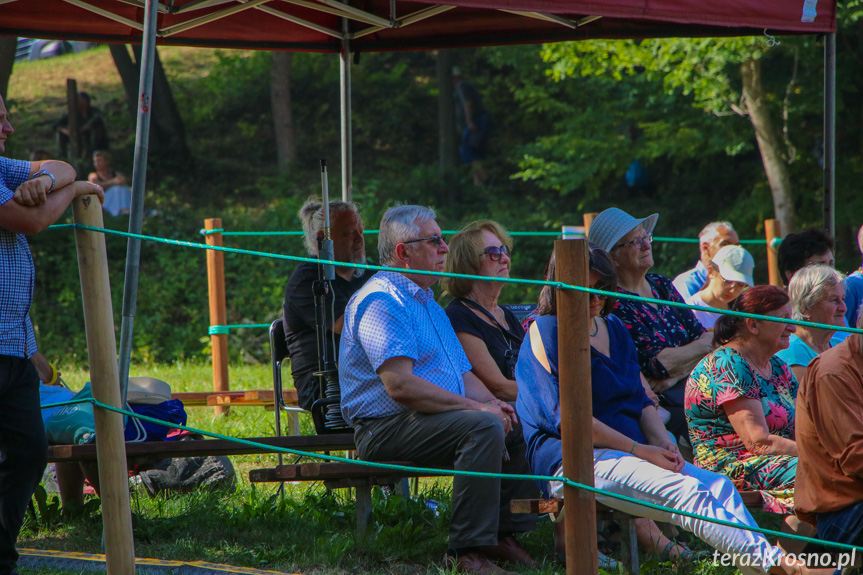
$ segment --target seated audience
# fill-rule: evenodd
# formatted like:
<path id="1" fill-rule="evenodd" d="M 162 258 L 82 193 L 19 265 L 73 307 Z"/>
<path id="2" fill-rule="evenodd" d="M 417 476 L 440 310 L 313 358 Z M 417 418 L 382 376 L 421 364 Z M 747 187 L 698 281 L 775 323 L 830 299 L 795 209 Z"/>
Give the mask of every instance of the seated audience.
<path id="1" fill-rule="evenodd" d="M 96 171 L 89 173 L 88 181 L 101 186 L 105 191 L 105 201 L 103 205 L 103 210 L 114 216 L 130 214 L 132 193 L 123 174 L 112 169 L 111 164 L 112 157 L 107 150 L 97 150 L 93 155 L 93 163 Z"/>
<path id="2" fill-rule="evenodd" d="M 708 278 L 708 270 L 710 261 L 723 246 L 739 245 L 739 238 L 731 223 L 726 221 L 716 221 L 710 223 L 703 228 L 699 234 L 700 259 L 694 268 L 682 273 L 675 277 L 673 285 L 684 299 L 689 297 L 705 288 Z"/>
<path id="3" fill-rule="evenodd" d="M 795 325 L 724 315 L 715 324 L 714 341 L 719 347 L 696 366 L 686 384 L 686 413 L 696 466 L 727 476 L 739 490 L 758 490 L 763 494 L 764 510 L 786 514 L 792 513 L 794 481 L 797 462 L 797 447 L 794 440 L 794 403 L 798 384 L 787 365 L 774 354 L 788 346 L 789 336 L 795 332 Z M 792 316 L 788 295 L 777 286 L 757 286 L 744 291 L 732 304 L 731 310 L 788 319 Z"/>
<path id="4" fill-rule="evenodd" d="M 812 265 L 799 270 L 792 278 L 788 288 L 788 293 L 791 300 L 793 319 L 845 327 L 845 298 L 844 275 L 827 265 Z M 847 332 L 838 333 L 833 330 L 802 326 L 796 326 L 796 333 L 792 334 L 787 348 L 779 351 L 776 355 L 788 365 L 799 382 L 803 379 L 808 365 L 815 356 L 840 343 L 846 337 Z"/>
<path id="5" fill-rule="evenodd" d="M 812 360 L 801 383 L 797 398 L 797 438 L 799 453 L 795 510 L 799 518 L 817 527 L 817 537 L 823 540 L 854 545 L 863 545 L 863 336 L 855 334 Z M 863 316 L 858 316 L 857 328 L 863 328 Z"/>
<path id="6" fill-rule="evenodd" d="M 449 249 L 438 226 L 433 209 L 403 204 L 389 209 L 381 220 L 378 244 L 381 264 L 405 270 L 401 272 L 379 271 L 352 297 L 346 308 L 339 366 L 343 418 L 355 428 L 355 440 L 360 459 L 374 461 L 410 461 L 422 466 L 450 466 L 457 471 L 527 474 L 528 467 L 524 457 L 512 457 L 508 454 L 525 453 L 524 438 L 511 430 L 518 419 L 512 406 L 496 398 L 471 371 L 471 366 L 443 309 L 435 301 L 431 287 L 437 280 L 437 276 L 411 273 L 415 271 L 442 272 Z M 533 527 L 534 517 L 511 514 L 510 499 L 529 498 L 536 492 L 530 482 L 484 477 L 456 475 L 453 479 L 452 506 L 447 563 L 461 573 L 500 573 L 494 560 L 533 566 L 533 561 L 513 535 Z"/>
<path id="7" fill-rule="evenodd" d="M 857 323 L 857 319 L 860 307 L 863 305 L 863 264 L 857 270 L 847 276 L 845 285 L 846 293 L 846 324 L 854 327 Z M 857 241 L 858 249 L 863 255 L 863 226 L 861 226 L 857 235 Z"/>
<path id="8" fill-rule="evenodd" d="M 501 282 L 476 280 L 461 278 L 443 278 L 444 287 L 454 298 L 446 308 L 447 315 L 472 367 L 472 371 L 496 398 L 509 402 L 515 402 L 517 391 L 514 369 L 524 333 L 519 321 L 511 311 L 498 305 L 498 298 L 505 284 Z M 446 260 L 445 272 L 451 273 L 509 278 L 512 249 L 512 238 L 498 223 L 486 220 L 473 223 L 454 236 L 449 243 L 450 251 Z"/>
<path id="9" fill-rule="evenodd" d="M 305 409 L 310 409 L 315 400 L 322 398 L 319 381 L 313 374 L 320 370 L 313 286 L 322 276 L 316 263 L 303 262 L 295 269 L 287 283 L 283 308 L 285 336 L 291 359 L 291 368 L 294 384 L 298 393 L 298 404 Z M 370 270 L 339 265 L 336 270 L 331 292 L 327 297 L 327 321 L 325 343 L 329 359 L 337 360 L 345 306 L 350 298 L 374 273 Z M 366 260 L 362 221 L 355 204 L 339 201 L 330 201 L 331 237 L 333 241 L 334 259 L 341 262 L 365 264 Z M 323 206 L 320 201 L 310 198 L 300 210 L 299 215 L 303 224 L 305 244 L 310 256 L 318 257 L 318 238 L 324 228 Z"/>
<path id="10" fill-rule="evenodd" d="M 780 244 L 777 251 L 778 268 L 784 286 L 788 285 L 793 275 L 799 270 L 809 265 L 822 264 L 834 267 L 834 239 L 823 229 L 813 227 L 798 233 L 792 233 L 785 237 Z"/>
<path id="11" fill-rule="evenodd" d="M 612 311 L 626 326 L 638 350 L 639 365 L 650 386 L 660 399 L 660 404 L 671 413 L 671 420 L 665 425 L 678 441 L 688 437 L 684 412 L 684 395 L 685 381 L 693 367 L 713 349 L 712 336 L 697 320 L 689 309 L 653 304 L 620 298 Z M 658 218 L 658 213 L 638 220 L 618 208 L 609 208 L 596 217 L 589 230 L 589 240 L 610 254 L 616 266 L 619 293 L 679 302 L 684 302 L 667 277 L 646 273 L 654 264 L 651 248 L 652 233 Z"/>
<path id="12" fill-rule="evenodd" d="M 727 310 L 729 302 L 736 298 L 743 290 L 754 285 L 752 274 L 754 266 L 754 261 L 750 253 L 742 247 L 734 245 L 729 245 L 720 249 L 708 264 L 708 281 L 704 288 L 691 296 L 684 299 L 688 304 Z M 712 330 L 715 323 L 721 314 L 692 310 L 696 318 L 707 330 Z"/>
<path id="13" fill-rule="evenodd" d="M 610 304 L 593 295 L 590 300 L 591 360 L 595 487 L 610 492 L 745 526 L 757 526 L 731 482 L 725 477 L 684 462 L 676 446 L 663 427 L 656 410 L 643 391 L 636 350 L 621 320 L 607 313 Z M 566 350 L 558 350 L 556 306 L 554 289 L 547 285 L 540 296 L 539 315 L 530 326 L 519 357 L 516 373 L 519 390 L 517 405 L 521 415 L 532 473 L 562 477 L 561 408 L 559 400 L 558 359 Z M 638 516 L 671 523 L 689 531 L 721 552 L 758 556 L 762 566 L 772 561 L 785 573 L 805 573 L 806 569 L 787 558 L 779 547 L 774 547 L 760 534 L 652 509 L 622 500 L 597 494 L 596 499 L 604 505 Z M 592 248 L 589 286 L 600 289 L 613 286 L 613 268 L 604 251 Z M 559 498 L 563 497 L 563 482 L 553 481 L 542 484 L 544 493 Z M 754 566 L 751 561 L 740 570 L 746 574 L 767 572 L 768 568 Z M 554 259 L 552 255 L 546 278 L 554 279 Z"/>

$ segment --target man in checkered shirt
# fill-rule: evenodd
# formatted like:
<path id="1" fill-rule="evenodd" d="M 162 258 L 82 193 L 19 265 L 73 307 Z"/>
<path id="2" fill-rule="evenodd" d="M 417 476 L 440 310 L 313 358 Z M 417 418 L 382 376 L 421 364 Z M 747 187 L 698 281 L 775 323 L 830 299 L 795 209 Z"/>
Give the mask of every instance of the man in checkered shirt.
<path id="1" fill-rule="evenodd" d="M 517 419 L 513 407 L 495 398 L 475 375 L 443 309 L 435 301 L 431 287 L 439 277 L 410 272 L 415 271 L 442 272 L 448 248 L 431 209 L 417 206 L 398 206 L 388 210 L 381 221 L 378 245 L 382 265 L 404 269 L 403 273 L 379 271 L 349 300 L 340 345 L 339 373 L 343 417 L 354 427 L 357 450 L 362 459 L 373 461 L 409 461 L 432 467 L 450 466 L 459 471 L 529 474 L 525 458 L 526 447 L 521 433 L 511 430 Z M 509 500 L 536 497 L 534 482 L 456 475 L 453 481 L 452 507 L 447 562 L 463 573 L 496 574 L 505 573 L 493 560 L 531 566 L 534 562 L 512 535 L 532 529 L 536 517 L 511 515 Z"/>
<path id="2" fill-rule="evenodd" d="M 4 158 L 6 140 L 13 132 L 2 97 L 0 97 L 0 575 L 14 575 L 18 556 L 15 545 L 29 500 L 40 480 L 46 464 L 47 447 L 39 400 L 39 377 L 30 359 L 37 348 L 29 315 L 35 274 L 32 258 L 25 235 L 34 234 L 46 228 L 59 218 L 77 195 L 95 194 L 103 202 L 103 193 L 101 187 L 85 182 L 75 182 L 76 171 L 65 162 L 53 161 L 29 162 Z"/>

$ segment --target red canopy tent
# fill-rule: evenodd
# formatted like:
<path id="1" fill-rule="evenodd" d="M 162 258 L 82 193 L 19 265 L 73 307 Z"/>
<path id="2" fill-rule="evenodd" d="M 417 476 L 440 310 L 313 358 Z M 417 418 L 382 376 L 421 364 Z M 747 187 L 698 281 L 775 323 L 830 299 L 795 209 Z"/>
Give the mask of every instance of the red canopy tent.
<path id="1" fill-rule="evenodd" d="M 156 35 L 158 44 L 341 52 L 341 40 L 351 40 L 351 50 L 377 51 L 608 38 L 633 38 L 673 36 L 721 36 L 792 33 L 822 33 L 835 31 L 836 0 L 726 0 L 722 1 L 686 0 L 448 0 L 445 4 L 428 0 L 177 0 L 167 0 L 157 4 Z M 145 4 L 138 0 L 0 0 L 0 35 L 138 43 L 144 37 Z M 342 30 L 341 17 L 350 21 L 347 33 Z"/>

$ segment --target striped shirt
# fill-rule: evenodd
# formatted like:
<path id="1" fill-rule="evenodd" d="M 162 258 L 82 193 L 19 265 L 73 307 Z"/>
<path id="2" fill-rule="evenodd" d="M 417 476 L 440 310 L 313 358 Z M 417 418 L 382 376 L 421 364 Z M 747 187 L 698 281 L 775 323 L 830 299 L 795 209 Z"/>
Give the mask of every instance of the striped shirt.
<path id="1" fill-rule="evenodd" d="M 465 396 L 463 374 L 471 370 L 471 366 L 443 308 L 434 301 L 432 289 L 421 289 L 416 283 L 399 273 L 381 271 L 374 275 L 351 299 L 346 307 L 344 328 L 341 336 L 339 371 L 342 413 L 348 423 L 355 419 L 380 418 L 398 414 L 409 409 L 391 398 L 376 371 L 387 360 L 394 357 L 407 357 L 413 360 L 413 374 L 455 394 Z"/>
<path id="2" fill-rule="evenodd" d="M 25 236 L 0 227 L 0 355 L 28 358 L 37 350 L 33 328 L 29 316 L 33 290 L 35 272 L 31 253 Z M 0 206 L 12 201 L 15 189 L 29 177 L 30 169 L 30 162 L 7 159 L 0 157 Z"/>

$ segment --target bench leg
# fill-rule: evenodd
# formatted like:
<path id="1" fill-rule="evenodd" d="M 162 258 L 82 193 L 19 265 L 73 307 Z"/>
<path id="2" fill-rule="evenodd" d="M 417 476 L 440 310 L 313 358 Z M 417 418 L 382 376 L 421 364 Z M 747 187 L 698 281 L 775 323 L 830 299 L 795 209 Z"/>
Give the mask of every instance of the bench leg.
<path id="1" fill-rule="evenodd" d="M 365 539 L 367 528 L 372 518 L 372 508 L 371 485 L 369 481 L 362 481 L 357 483 L 355 490 L 356 494 L 355 500 L 356 504 L 357 537 L 360 542 Z"/>
<path id="2" fill-rule="evenodd" d="M 636 575 L 639 573 L 639 559 L 638 548 L 635 524 L 635 518 L 627 514 L 620 512 L 614 512 L 613 517 L 619 524 L 621 531 L 621 558 L 625 569 L 631 574 Z"/>
<path id="3" fill-rule="evenodd" d="M 290 415 L 288 421 L 289 434 L 293 436 L 297 436 L 301 434 L 300 431 L 300 427 L 299 414 L 296 412 L 290 412 Z"/>

